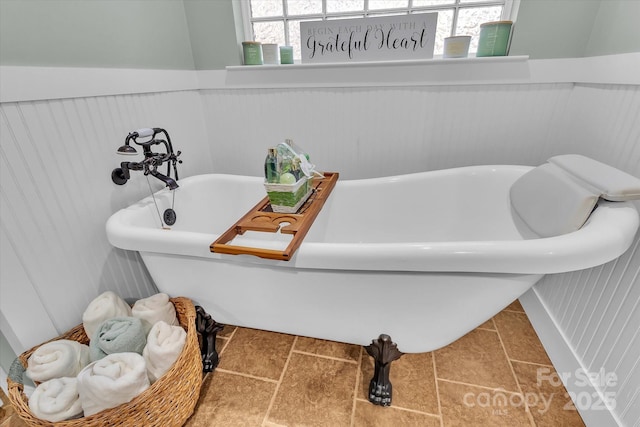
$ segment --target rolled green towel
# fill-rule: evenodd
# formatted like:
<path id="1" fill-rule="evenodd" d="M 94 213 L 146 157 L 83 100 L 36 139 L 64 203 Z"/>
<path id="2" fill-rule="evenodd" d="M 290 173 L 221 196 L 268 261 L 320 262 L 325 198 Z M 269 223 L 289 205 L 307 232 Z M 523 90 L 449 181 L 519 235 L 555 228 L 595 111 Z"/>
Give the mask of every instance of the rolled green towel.
<path id="1" fill-rule="evenodd" d="M 133 317 L 115 317 L 107 320 L 101 323 L 89 345 L 91 361 L 96 361 L 104 357 L 109 354 L 127 352 L 132 352 L 141 354 L 146 344 L 146 338 L 148 331 L 144 323 L 141 319 Z"/>

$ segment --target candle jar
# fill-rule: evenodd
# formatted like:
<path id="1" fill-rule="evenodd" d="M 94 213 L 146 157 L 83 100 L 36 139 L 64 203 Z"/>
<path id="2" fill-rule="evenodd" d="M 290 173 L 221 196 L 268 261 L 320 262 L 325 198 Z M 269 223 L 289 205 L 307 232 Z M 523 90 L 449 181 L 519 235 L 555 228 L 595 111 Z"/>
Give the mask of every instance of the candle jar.
<path id="1" fill-rule="evenodd" d="M 262 44 L 263 58 L 263 64 L 280 64 L 280 57 L 279 53 L 278 44 L 271 43 Z"/>
<path id="2" fill-rule="evenodd" d="M 262 46 L 260 42 L 246 41 L 242 43 L 243 49 L 244 65 L 263 65 L 263 59 Z"/>
<path id="3" fill-rule="evenodd" d="M 512 25 L 512 21 L 497 21 L 495 22 L 488 22 L 480 25 L 480 33 L 477 53 L 476 54 L 477 57 L 492 56 L 506 56 L 508 53 L 509 42 Z"/>
<path id="4" fill-rule="evenodd" d="M 466 58 L 468 54 L 471 36 L 452 36 L 444 39 L 444 47 L 443 58 Z"/>
<path id="5" fill-rule="evenodd" d="M 280 46 L 280 56 L 281 64 L 292 64 L 294 63 L 293 56 L 293 47 L 291 46 Z"/>

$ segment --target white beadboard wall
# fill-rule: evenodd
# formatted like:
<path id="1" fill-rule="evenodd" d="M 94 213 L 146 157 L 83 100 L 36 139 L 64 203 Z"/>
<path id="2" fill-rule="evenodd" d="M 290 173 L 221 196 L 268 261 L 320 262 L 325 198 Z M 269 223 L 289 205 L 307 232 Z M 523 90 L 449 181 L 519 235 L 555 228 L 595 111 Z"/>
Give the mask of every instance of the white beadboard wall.
<path id="1" fill-rule="evenodd" d="M 640 234 L 635 240 L 630 250 L 617 260 L 596 268 L 572 273 L 545 276 L 535 287 L 535 291 L 585 370 L 592 373 L 602 372 L 616 374 L 618 383 L 612 387 L 599 387 L 602 393 L 611 393 L 615 400 L 615 407 L 612 412 L 619 425 L 639 427 L 640 423 Z M 615 166 L 635 176 L 640 176 L 640 87 L 621 85 L 589 85 L 579 84 L 574 87 L 567 109 L 567 115 L 560 127 L 558 135 L 564 138 L 559 141 L 565 151 L 581 153 Z M 640 203 L 635 204 L 640 210 Z"/>
<path id="2" fill-rule="evenodd" d="M 104 223 L 113 212 L 148 194 L 147 181 L 139 174 L 122 188 L 111 183 L 110 173 L 120 160 L 114 153 L 129 131 L 142 127 L 166 127 L 176 148 L 182 151 L 181 177 L 208 172 L 260 175 L 266 147 L 289 137 L 307 149 L 321 169 L 340 171 L 342 179 L 354 179 L 476 164 L 540 164 L 554 154 L 581 152 L 640 177 L 640 84 L 609 84 L 591 76 L 607 75 L 604 65 L 594 74 L 584 73 L 583 63 L 573 61 L 568 76 L 580 70 L 580 78 L 534 79 L 530 82 L 434 85 L 244 88 L 197 86 L 191 76 L 185 90 L 153 91 L 145 86 L 145 93 L 81 96 L 0 103 L 0 207 L 1 273 L 0 328 L 17 352 L 77 324 L 87 303 L 107 288 L 131 298 L 149 295 L 156 290 L 137 255 L 112 248 L 105 238 Z M 640 336 L 640 250 L 637 236 L 632 248 L 618 260 L 595 269 L 546 277 L 535 288 L 536 295 L 576 362 L 593 373 L 601 369 L 617 374 L 616 406 L 608 412 L 617 425 L 640 427 Z M 553 69 L 555 61 L 539 63 L 535 71 Z M 589 426 L 605 424 L 590 422 L 589 410 L 582 413 Z M 597 386 L 599 392 L 612 391 Z"/>
<path id="3" fill-rule="evenodd" d="M 539 164 L 550 154 L 561 152 L 552 133 L 564 116 L 572 89 L 570 84 L 538 84 L 346 88 L 205 90 L 203 96 L 210 134 L 221 139 L 216 145 L 213 161 L 216 171 L 259 176 L 267 147 L 289 138 L 312 154 L 312 160 L 321 170 L 341 172 L 341 179 L 359 179 L 476 164 Z"/>
<path id="4" fill-rule="evenodd" d="M 110 172 L 123 158 L 115 153 L 129 132 L 141 127 L 167 127 L 175 147 L 183 151 L 180 173 L 187 175 L 210 172 L 212 167 L 199 94 L 195 91 L 172 92 L 2 103 L 0 107 L 0 195 L 0 229 L 2 233 L 2 313 L 11 312 L 24 322 L 13 320 L 14 347 L 25 348 L 43 341 L 34 324 L 32 307 L 41 318 L 43 313 L 31 298 L 22 301 L 6 298 L 11 289 L 29 289 L 38 296 L 50 324 L 60 333 L 79 323 L 80 316 L 90 301 L 105 290 L 112 290 L 125 297 L 137 298 L 149 295 L 156 289 L 137 254 L 113 248 L 106 239 L 105 222 L 112 213 L 149 194 L 148 181 L 139 173 L 132 172 L 133 179 L 122 187 L 111 183 Z M 151 180 L 154 190 L 162 188 L 162 183 Z M 44 322 L 43 333 L 51 333 Z"/>

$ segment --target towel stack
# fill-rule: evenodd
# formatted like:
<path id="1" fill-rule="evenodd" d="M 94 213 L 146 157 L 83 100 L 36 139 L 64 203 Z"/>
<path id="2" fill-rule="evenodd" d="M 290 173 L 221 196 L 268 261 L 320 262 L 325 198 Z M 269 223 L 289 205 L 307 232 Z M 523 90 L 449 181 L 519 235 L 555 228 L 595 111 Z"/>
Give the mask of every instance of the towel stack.
<path id="1" fill-rule="evenodd" d="M 26 373 L 29 378 L 40 383 L 29 398 L 29 407 L 33 414 L 42 419 L 54 422 L 76 417 L 82 415 L 82 410 L 76 386 L 76 376 L 89 362 L 89 347 L 72 340 L 58 340 L 46 343 L 37 348 L 28 359 Z"/>
<path id="2" fill-rule="evenodd" d="M 130 401 L 168 371 L 181 354 L 186 342 L 186 332 L 179 324 L 174 306 L 168 295 L 161 293 L 137 301 L 132 308 L 115 293 L 109 291 L 100 295 L 89 304 L 82 317 L 84 330 L 89 340 L 89 346 L 70 340 L 57 340 L 42 345 L 36 349 L 28 360 L 27 375 L 33 380 L 40 383 L 29 399 L 30 410 L 36 417 L 53 422 L 94 414 Z"/>
<path id="3" fill-rule="evenodd" d="M 173 304 L 169 300 L 168 295 L 161 293 L 137 301 L 134 305 L 132 311 L 134 316 L 138 317 L 149 324 L 151 328 L 147 336 L 147 342 L 142 352 L 146 363 L 149 378 L 152 384 L 171 368 L 181 353 L 186 341 L 186 332 L 179 324 Z"/>

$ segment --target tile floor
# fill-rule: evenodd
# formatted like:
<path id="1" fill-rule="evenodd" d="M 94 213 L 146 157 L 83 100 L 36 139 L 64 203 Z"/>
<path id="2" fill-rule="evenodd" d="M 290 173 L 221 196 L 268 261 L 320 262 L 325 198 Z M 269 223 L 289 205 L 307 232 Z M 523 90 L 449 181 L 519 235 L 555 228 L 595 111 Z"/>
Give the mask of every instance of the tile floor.
<path id="1" fill-rule="evenodd" d="M 403 426 L 506 426 L 569 427 L 585 426 L 563 387 L 545 379 L 554 374 L 553 367 L 519 303 L 515 302 L 492 319 L 445 348 L 429 353 L 404 355 L 392 364 L 390 377 L 393 387 L 393 402 L 391 407 L 381 407 L 370 404 L 366 398 L 368 384 L 373 372 L 373 361 L 360 346 L 351 345 L 237 327 L 226 326 L 218 338 L 220 366 L 205 377 L 196 411 L 186 423 L 186 427 L 233 426 Z M 1 427 L 24 425 L 6 405 L 1 416 Z"/>

